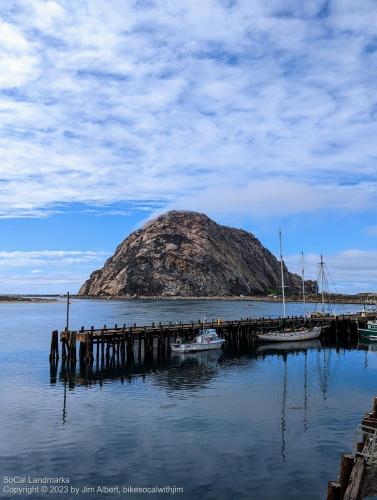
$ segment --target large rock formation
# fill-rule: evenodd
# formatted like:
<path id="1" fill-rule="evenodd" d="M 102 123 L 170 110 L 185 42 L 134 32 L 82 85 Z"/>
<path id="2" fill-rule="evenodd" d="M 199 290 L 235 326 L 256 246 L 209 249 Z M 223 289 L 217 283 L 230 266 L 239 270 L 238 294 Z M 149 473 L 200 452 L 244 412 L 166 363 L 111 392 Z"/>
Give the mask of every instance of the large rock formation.
<path id="1" fill-rule="evenodd" d="M 280 265 L 276 258 L 264 247 L 255 236 L 244 230 L 221 226 L 203 214 L 185 211 L 170 211 L 145 224 L 144 227 L 134 232 L 118 246 L 113 256 L 107 260 L 103 268 L 93 272 L 88 280 L 80 288 L 79 294 L 95 296 L 110 295 L 141 296 L 222 296 L 257 295 L 281 292 L 280 277 Z M 301 285 L 301 278 L 285 269 L 285 282 L 287 286 L 287 292 L 299 292 Z M 308 282 L 308 291 L 312 291 L 314 283 Z"/>

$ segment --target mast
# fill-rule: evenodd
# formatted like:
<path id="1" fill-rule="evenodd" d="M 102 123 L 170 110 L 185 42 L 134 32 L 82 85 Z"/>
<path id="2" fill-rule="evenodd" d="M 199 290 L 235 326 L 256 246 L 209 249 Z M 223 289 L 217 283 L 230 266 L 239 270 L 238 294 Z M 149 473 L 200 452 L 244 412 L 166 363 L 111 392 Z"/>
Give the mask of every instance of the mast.
<path id="1" fill-rule="evenodd" d="M 67 292 L 67 301 L 66 318 L 66 331 L 68 331 L 69 325 L 69 316 L 70 296 L 69 292 Z"/>
<path id="2" fill-rule="evenodd" d="M 285 294 L 284 279 L 284 268 L 282 250 L 282 233 L 280 228 L 279 230 L 279 237 L 280 253 L 280 257 L 281 277 L 282 294 L 283 310 L 283 316 L 285 319 L 286 315 Z"/>
<path id="3" fill-rule="evenodd" d="M 301 258 L 302 274 L 302 287 L 303 305 L 303 310 L 305 316 L 305 284 L 304 265 L 304 254 L 302 250 L 301 254 Z"/>
<path id="4" fill-rule="evenodd" d="M 320 266 L 321 284 L 321 289 L 322 307 L 322 311 L 326 310 L 325 309 L 324 294 L 324 285 L 325 287 L 324 278 L 324 267 L 323 256 L 321 253 L 320 262 Z"/>

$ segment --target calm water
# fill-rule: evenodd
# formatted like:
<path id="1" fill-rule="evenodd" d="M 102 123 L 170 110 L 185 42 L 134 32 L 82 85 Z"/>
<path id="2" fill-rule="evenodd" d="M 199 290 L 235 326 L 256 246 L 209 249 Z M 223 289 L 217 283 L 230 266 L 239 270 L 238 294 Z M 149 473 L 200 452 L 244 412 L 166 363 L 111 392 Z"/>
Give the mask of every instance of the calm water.
<path id="1" fill-rule="evenodd" d="M 36 477 L 65 475 L 73 486 L 174 486 L 183 488 L 184 492 L 174 497 L 185 499 L 323 499 L 328 481 L 337 475 L 340 453 L 351 449 L 355 427 L 376 394 L 377 352 L 364 350 L 324 347 L 318 341 L 284 350 L 262 347 L 247 353 L 205 353 L 172 358 L 163 365 L 149 367 L 143 374 L 129 378 L 112 374 L 89 384 L 77 374 L 76 384 L 67 385 L 61 377 L 51 384 L 48 357 L 51 330 L 64 327 L 65 303 L 45 304 L 0 304 L 0 373 L 1 379 L 0 474 L 10 476 L 28 475 Z M 232 318 L 277 315 L 282 311 L 279 304 L 213 301 L 149 301 L 119 302 L 82 300 L 71 303 L 71 326 L 134 323 L 199 319 L 205 314 L 207 318 Z M 93 494 L 79 494 L 75 498 L 169 498 L 171 495 Z M 4 498 L 74 498 L 70 495 L 12 496 L 1 493 Z M 288 314 L 299 314 L 301 305 L 288 305 Z M 358 310 L 361 306 L 347 306 L 347 310 Z"/>

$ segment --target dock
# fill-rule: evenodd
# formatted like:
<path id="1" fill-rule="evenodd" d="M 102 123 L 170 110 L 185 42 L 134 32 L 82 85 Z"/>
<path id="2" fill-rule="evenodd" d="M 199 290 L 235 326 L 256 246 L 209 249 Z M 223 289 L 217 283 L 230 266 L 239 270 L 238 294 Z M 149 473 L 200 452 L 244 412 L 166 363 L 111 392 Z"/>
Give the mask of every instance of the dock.
<path id="1" fill-rule="evenodd" d="M 355 445 L 353 454 L 344 454 L 342 455 L 339 473 L 337 480 L 328 482 L 327 500 L 360 500 L 365 497 L 373 496 L 377 495 L 377 396 L 373 401 L 372 410 L 364 415 L 360 424 L 356 430 Z"/>
<path id="2" fill-rule="evenodd" d="M 60 356 L 59 344 L 61 344 L 61 357 L 62 363 L 72 366 L 78 361 L 82 365 L 112 366 L 125 364 L 133 361 L 135 357 L 146 360 L 151 359 L 155 356 L 162 359 L 170 355 L 170 344 L 180 338 L 186 341 L 192 340 L 202 328 L 216 328 L 218 335 L 226 340 L 225 349 L 235 349 L 252 347 L 257 341 L 257 333 L 275 328 L 306 326 L 318 324 L 323 326 L 322 339 L 347 342 L 357 341 L 357 322 L 364 327 L 368 319 L 376 319 L 376 313 L 359 313 L 336 316 L 323 316 L 311 319 L 301 316 L 293 316 L 285 318 L 242 318 L 238 320 L 215 320 L 202 322 L 156 323 L 149 325 L 121 325 L 116 324 L 112 327 L 105 325 L 100 328 L 82 326 L 79 330 L 68 330 L 67 328 L 62 331 L 54 330 L 51 335 L 50 362 L 54 364 L 58 363 Z"/>

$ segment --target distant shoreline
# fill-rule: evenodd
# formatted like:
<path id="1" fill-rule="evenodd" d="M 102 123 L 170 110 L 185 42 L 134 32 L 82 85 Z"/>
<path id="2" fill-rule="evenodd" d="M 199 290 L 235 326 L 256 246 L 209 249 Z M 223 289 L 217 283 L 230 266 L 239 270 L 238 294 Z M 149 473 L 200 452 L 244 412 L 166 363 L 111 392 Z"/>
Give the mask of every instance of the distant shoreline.
<path id="1" fill-rule="evenodd" d="M 88 296 L 72 295 L 71 298 L 88 300 L 92 299 L 99 300 L 121 301 L 130 300 L 169 300 L 173 301 L 178 300 L 200 300 L 231 301 L 262 302 L 281 303 L 281 297 L 261 296 L 136 296 Z M 364 304 L 366 298 L 362 298 L 353 296 L 337 296 L 329 295 L 324 302 L 329 303 Z M 302 302 L 302 297 L 287 297 L 285 302 L 298 303 Z M 309 296 L 306 300 L 306 303 L 321 303 L 321 299 Z M 375 301 L 373 298 L 373 302 L 370 302 L 369 305 L 375 305 Z"/>
<path id="2" fill-rule="evenodd" d="M 183 296 L 91 296 L 83 296 L 75 294 L 70 294 L 71 299 L 93 300 L 114 301 L 135 301 L 139 300 L 160 301 L 167 300 L 171 301 L 182 300 L 225 301 L 246 302 L 258 302 L 281 303 L 282 299 L 278 296 Z M 67 294 L 45 295 L 15 295 L 0 295 L 0 303 L 54 303 L 61 299 L 66 299 Z M 373 306 L 377 305 L 377 296 L 371 295 L 367 298 L 364 296 L 331 295 L 325 297 L 325 303 L 344 304 L 364 304 L 366 301 L 366 306 Z M 286 303 L 302 303 L 302 298 L 298 296 L 286 297 Z M 308 303 L 321 303 L 321 299 L 313 296 L 308 296 L 305 301 Z"/>
<path id="3" fill-rule="evenodd" d="M 41 296 L 32 296 L 12 295 L 0 295 L 0 303 L 42 303 L 57 302 L 57 298 L 49 298 Z"/>

